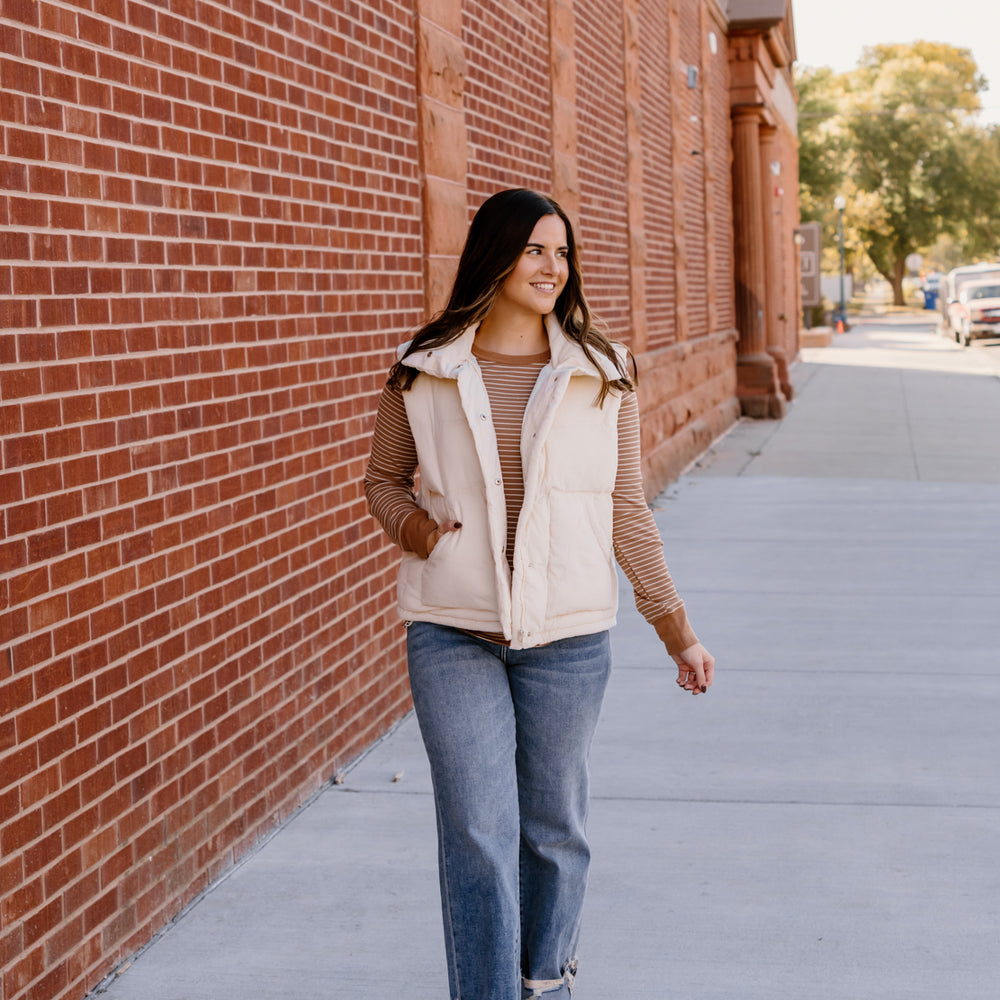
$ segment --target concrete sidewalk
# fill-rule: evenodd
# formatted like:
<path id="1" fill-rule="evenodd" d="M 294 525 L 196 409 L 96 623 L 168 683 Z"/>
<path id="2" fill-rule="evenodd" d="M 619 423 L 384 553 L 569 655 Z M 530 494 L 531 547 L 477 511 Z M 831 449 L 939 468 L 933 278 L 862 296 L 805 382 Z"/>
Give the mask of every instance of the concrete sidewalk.
<path id="1" fill-rule="evenodd" d="M 859 322 L 829 348 L 806 350 L 793 375 L 801 392 L 783 423 L 742 421 L 654 504 L 670 564 L 694 623 L 719 662 L 717 684 L 707 697 L 682 696 L 653 631 L 637 616 L 626 588 L 614 641 L 616 667 L 593 757 L 592 876 L 576 997 L 587 1000 L 991 1000 L 1000 995 L 1000 749 L 1000 531 L 1000 345 L 959 349 L 935 334 L 931 318 L 915 315 Z M 425 759 L 412 716 L 189 910 L 104 989 L 107 1000 L 443 1000 L 448 996 L 437 897 L 434 814 Z"/>

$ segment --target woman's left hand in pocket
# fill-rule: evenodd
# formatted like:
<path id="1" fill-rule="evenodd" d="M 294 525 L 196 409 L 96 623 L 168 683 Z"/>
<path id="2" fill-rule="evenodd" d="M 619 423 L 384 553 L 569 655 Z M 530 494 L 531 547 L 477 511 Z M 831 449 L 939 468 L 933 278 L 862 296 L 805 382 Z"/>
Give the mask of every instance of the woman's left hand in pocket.
<path id="1" fill-rule="evenodd" d="M 429 556 L 439 541 L 446 534 L 461 529 L 462 525 L 459 521 L 447 520 L 439 523 L 437 528 L 432 531 L 428 537 L 428 548 L 427 555 Z"/>

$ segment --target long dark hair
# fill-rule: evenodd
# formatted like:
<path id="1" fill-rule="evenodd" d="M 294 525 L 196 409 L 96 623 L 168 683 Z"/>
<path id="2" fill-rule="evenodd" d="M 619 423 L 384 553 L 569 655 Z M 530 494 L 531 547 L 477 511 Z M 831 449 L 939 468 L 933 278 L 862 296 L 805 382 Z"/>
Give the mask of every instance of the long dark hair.
<path id="1" fill-rule="evenodd" d="M 501 287 L 518 262 L 539 219 L 545 215 L 557 214 L 565 224 L 568 250 L 568 280 L 555 305 L 554 312 L 566 335 L 578 343 L 601 377 L 602 383 L 597 402 L 601 404 L 611 388 L 630 392 L 634 387 L 634 375 L 627 372 L 609 340 L 594 327 L 593 318 L 583 292 L 578 250 L 571 223 L 565 212 L 553 199 L 528 189 L 509 189 L 494 194 L 481 205 L 471 223 L 448 303 L 445 308 L 418 331 L 404 355 L 389 371 L 389 385 L 400 390 L 408 390 L 419 372 L 405 363 L 407 356 L 418 351 L 444 346 L 458 338 L 468 327 L 480 323 L 492 309 Z M 594 350 L 612 361 L 620 377 L 611 380 L 595 361 Z"/>

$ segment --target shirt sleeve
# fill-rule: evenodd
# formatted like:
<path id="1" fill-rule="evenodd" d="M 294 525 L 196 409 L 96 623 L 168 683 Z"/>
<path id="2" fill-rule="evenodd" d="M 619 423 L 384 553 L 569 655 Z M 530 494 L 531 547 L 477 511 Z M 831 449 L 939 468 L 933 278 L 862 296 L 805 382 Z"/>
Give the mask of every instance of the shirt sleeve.
<path id="1" fill-rule="evenodd" d="M 637 609 L 654 628 L 670 654 L 674 655 L 699 641 L 687 620 L 684 606 L 668 570 L 658 529 L 645 499 L 642 480 L 638 400 L 635 392 L 627 392 L 621 400 L 618 424 L 618 468 L 613 497 L 613 543 L 615 555 L 634 590 Z"/>
<path id="2" fill-rule="evenodd" d="M 438 526 L 417 503 L 414 493 L 415 472 L 417 467 L 417 452 L 401 392 L 386 385 L 380 398 L 369 460 L 364 480 L 365 493 L 370 513 L 379 521 L 389 538 L 403 549 L 427 558 L 430 535 Z"/>

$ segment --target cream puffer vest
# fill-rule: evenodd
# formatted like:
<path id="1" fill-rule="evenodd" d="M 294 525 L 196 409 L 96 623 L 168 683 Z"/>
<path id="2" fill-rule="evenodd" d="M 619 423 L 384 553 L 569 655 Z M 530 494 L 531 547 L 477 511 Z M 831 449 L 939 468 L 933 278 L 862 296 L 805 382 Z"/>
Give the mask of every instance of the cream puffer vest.
<path id="1" fill-rule="evenodd" d="M 512 577 L 506 556 L 506 511 L 499 457 L 487 393 L 473 350 L 474 327 L 444 347 L 409 355 L 405 363 L 422 373 L 403 396 L 418 455 L 420 483 L 419 505 L 437 522 L 454 518 L 463 528 L 443 535 L 427 559 L 405 552 L 398 579 L 398 611 L 403 618 L 504 635 L 514 649 L 527 648 L 563 638 L 603 631 L 615 623 L 618 599 L 612 542 L 612 496 L 617 470 L 617 428 L 620 394 L 612 390 L 599 408 L 596 404 L 601 379 L 577 343 L 566 336 L 552 314 L 545 319 L 552 357 L 540 374 L 525 411 L 520 442 L 525 492 L 516 532 Z M 612 364 L 600 355 L 596 358 L 611 379 L 620 377 Z"/>

